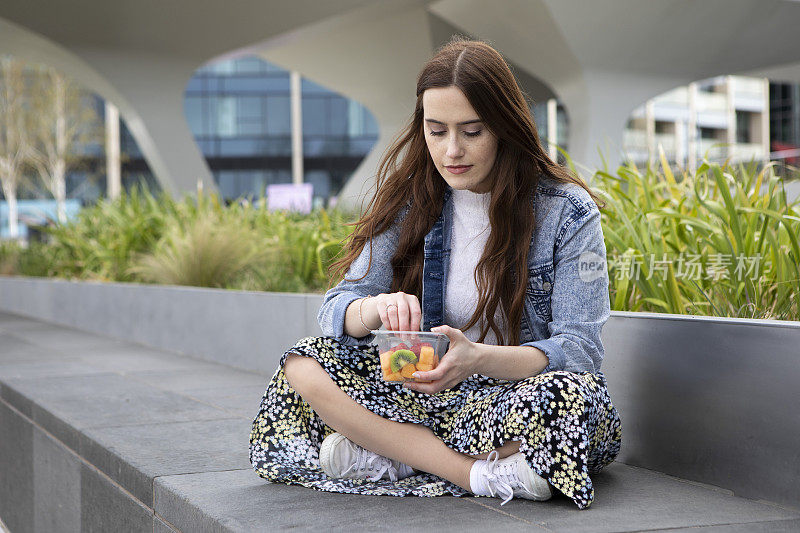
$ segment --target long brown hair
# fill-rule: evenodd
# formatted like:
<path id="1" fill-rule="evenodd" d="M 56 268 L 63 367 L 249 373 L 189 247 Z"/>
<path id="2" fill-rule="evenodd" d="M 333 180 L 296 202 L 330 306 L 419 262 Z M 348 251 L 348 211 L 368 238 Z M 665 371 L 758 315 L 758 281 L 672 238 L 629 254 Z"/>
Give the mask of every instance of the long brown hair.
<path id="1" fill-rule="evenodd" d="M 490 328 L 502 345 L 507 338 L 509 346 L 519 344 L 519 327 L 522 316 L 527 282 L 527 258 L 534 227 L 533 197 L 541 174 L 560 182 L 577 184 L 588 191 L 597 204 L 598 199 L 581 179 L 551 160 L 542 146 L 525 98 L 507 64 L 500 54 L 487 43 L 455 36 L 426 63 L 417 80 L 415 109 L 412 117 L 383 156 L 376 177 L 376 190 L 365 212 L 354 225 L 355 229 L 344 244 L 344 257 L 331 266 L 331 284 L 342 278 L 367 243 L 391 226 L 402 209 L 409 208 L 401 223 L 398 245 L 391 262 L 393 273 L 391 292 L 404 291 L 421 299 L 424 239 L 441 213 L 446 183 L 437 170 L 427 148 L 423 128 L 423 93 L 428 89 L 455 86 L 462 91 L 485 126 L 497 137 L 498 143 L 495 161 L 486 179 L 492 184 L 489 211 L 491 232 L 474 274 L 479 294 L 476 310 L 468 323 L 461 329 L 466 330 L 482 320 L 479 342 L 483 342 Z M 505 312 L 506 337 L 493 320 L 498 306 Z M 368 270 L 372 263 L 371 248 Z"/>

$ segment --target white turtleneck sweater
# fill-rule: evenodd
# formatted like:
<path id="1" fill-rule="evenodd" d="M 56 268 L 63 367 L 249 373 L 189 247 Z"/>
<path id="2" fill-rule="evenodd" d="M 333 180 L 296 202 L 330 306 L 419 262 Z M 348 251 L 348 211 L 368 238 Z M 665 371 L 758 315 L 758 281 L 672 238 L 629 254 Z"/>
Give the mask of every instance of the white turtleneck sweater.
<path id="1" fill-rule="evenodd" d="M 490 225 L 488 213 L 491 193 L 474 193 L 470 191 L 454 189 L 452 197 L 454 203 L 450 261 L 445 291 L 444 314 L 445 324 L 460 329 L 465 326 L 476 309 L 478 298 L 478 291 L 475 279 L 475 270 L 490 235 Z M 473 342 L 478 340 L 481 328 L 481 320 L 468 330 L 462 332 Z M 496 345 L 499 340 L 490 328 L 483 343 Z M 495 317 L 495 322 L 503 332 L 505 326 L 499 305 Z"/>

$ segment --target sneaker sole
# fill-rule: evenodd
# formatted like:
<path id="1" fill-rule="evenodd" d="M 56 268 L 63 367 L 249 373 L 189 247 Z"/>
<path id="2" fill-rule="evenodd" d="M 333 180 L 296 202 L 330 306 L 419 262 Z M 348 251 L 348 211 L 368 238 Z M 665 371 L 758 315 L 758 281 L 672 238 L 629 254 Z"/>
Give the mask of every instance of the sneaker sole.
<path id="1" fill-rule="evenodd" d="M 330 459 L 331 455 L 331 450 L 342 441 L 346 439 L 344 435 L 336 433 L 328 436 L 324 439 L 319 452 L 320 466 L 324 473 L 331 478 L 337 478 L 339 477 L 333 470 Z"/>

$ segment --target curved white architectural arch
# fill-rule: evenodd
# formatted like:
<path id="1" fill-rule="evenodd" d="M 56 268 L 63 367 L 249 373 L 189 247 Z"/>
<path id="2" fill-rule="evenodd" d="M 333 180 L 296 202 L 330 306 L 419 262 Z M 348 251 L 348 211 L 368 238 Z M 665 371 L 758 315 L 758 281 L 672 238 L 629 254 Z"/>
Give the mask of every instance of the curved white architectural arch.
<path id="1" fill-rule="evenodd" d="M 202 157 L 184 120 L 182 99 L 166 99 L 163 95 L 153 93 L 156 88 L 163 89 L 164 82 L 172 76 L 162 76 L 161 82 L 148 89 L 145 84 L 126 84 L 125 79 L 130 78 L 147 80 L 149 76 L 143 74 L 140 68 L 121 68 L 123 77 L 116 80 L 124 87 L 122 91 L 96 68 L 106 63 L 114 63 L 122 58 L 114 57 L 102 60 L 89 61 L 48 40 L 6 20 L 0 19 L 0 53 L 8 53 L 21 60 L 53 66 L 116 106 L 153 172 L 163 188 L 173 193 L 193 191 L 199 178 L 206 187 L 216 188 Z M 176 94 L 181 95 L 185 82 L 181 82 L 181 90 Z M 195 176 L 192 181 L 187 176 Z"/>
<path id="2" fill-rule="evenodd" d="M 249 46 L 321 19 L 332 17 L 369 2 L 365 0 L 339 0 L 335 3 L 312 0 L 295 0 L 291 3 L 271 1 L 249 3 L 246 11 L 223 2 L 175 0 L 167 4 L 155 0 L 138 2 L 91 0 L 79 3 L 36 0 L 10 0 L 0 5 L 0 53 L 10 53 L 19 58 L 51 65 L 67 73 L 83 85 L 116 105 L 155 176 L 163 188 L 173 193 L 194 193 L 199 180 L 207 190 L 217 187 L 184 117 L 183 98 L 185 86 L 196 69 L 213 57 Z"/>
<path id="3" fill-rule="evenodd" d="M 590 170 L 601 163 L 598 146 L 613 167 L 619 160 L 623 127 L 632 110 L 642 102 L 673 87 L 720 74 L 758 75 L 800 82 L 800 2 L 785 0 L 512 0 L 382 0 L 291 1 L 266 0 L 244 4 L 189 0 L 158 1 L 88 0 L 79 3 L 36 0 L 5 0 L 0 7 L 0 52 L 20 50 L 37 35 L 45 37 L 51 46 L 37 44 L 21 58 L 39 53 L 59 60 L 35 59 L 58 66 L 119 106 L 157 178 L 171 190 L 193 191 L 198 178 L 213 187 L 213 181 L 187 127 L 182 110 L 183 89 L 195 68 L 213 58 L 249 50 L 363 103 L 374 113 L 380 127 L 380 140 L 342 192 L 342 201 L 354 201 L 366 192 L 380 155 L 410 115 L 416 74 L 435 49 L 455 30 L 491 42 L 514 64 L 520 79 L 538 80 L 559 97 L 570 118 L 568 146 L 573 159 Z"/>

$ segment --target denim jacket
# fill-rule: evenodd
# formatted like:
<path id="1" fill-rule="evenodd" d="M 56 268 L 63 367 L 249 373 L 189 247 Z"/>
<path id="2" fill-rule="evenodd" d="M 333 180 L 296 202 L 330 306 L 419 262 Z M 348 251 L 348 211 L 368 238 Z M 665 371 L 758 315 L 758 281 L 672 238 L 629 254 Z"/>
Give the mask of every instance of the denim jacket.
<path id="1" fill-rule="evenodd" d="M 536 347 L 545 353 L 550 361 L 544 371 L 599 372 L 604 353 L 600 335 L 602 327 L 610 315 L 610 305 L 605 247 L 598 208 L 587 192 L 577 185 L 561 183 L 546 177 L 541 177 L 531 205 L 535 213 L 535 227 L 529 249 L 527 289 L 520 329 L 520 345 Z M 369 242 L 351 265 L 343 280 L 326 292 L 317 317 L 323 334 L 348 345 L 366 345 L 372 342 L 373 334 L 358 339 L 343 332 L 346 309 L 352 301 L 366 296 L 389 292 L 393 275 L 390 261 L 396 249 L 403 211 L 389 229 L 372 240 L 372 266 L 366 276 L 357 281 L 346 281 L 364 276 L 370 257 Z M 447 185 L 442 212 L 425 238 L 422 292 L 422 330 L 426 331 L 442 322 L 444 314 L 443 304 L 449 264 L 453 205 L 451 188 Z"/>

